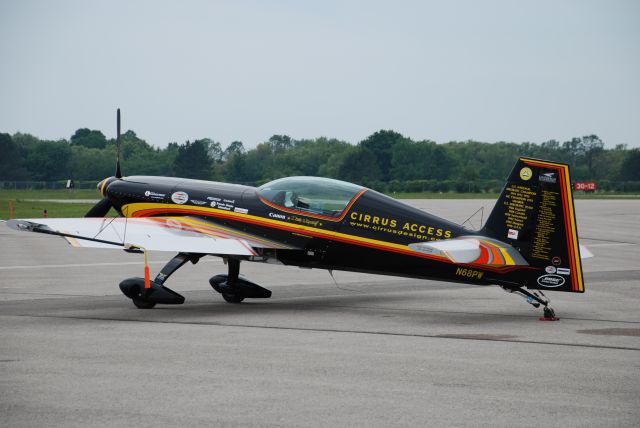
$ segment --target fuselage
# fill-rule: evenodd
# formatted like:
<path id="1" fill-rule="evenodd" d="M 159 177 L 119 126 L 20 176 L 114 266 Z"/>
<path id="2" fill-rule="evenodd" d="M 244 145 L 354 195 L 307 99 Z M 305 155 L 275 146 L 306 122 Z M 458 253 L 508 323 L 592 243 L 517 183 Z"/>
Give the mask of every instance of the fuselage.
<path id="1" fill-rule="evenodd" d="M 474 233 L 459 225 L 430 214 L 367 188 L 339 181 L 314 177 L 293 177 L 274 181 L 258 188 L 247 186 L 215 182 L 167 177 L 131 176 L 124 179 L 107 179 L 99 185 L 104 195 L 108 197 L 120 214 L 126 217 L 173 216 L 186 216 L 193 217 L 270 241 L 284 244 L 288 249 L 262 250 L 263 259 L 276 260 L 284 264 L 306 267 L 364 272 L 408 277 L 427 278 L 484 284 L 493 282 L 491 272 L 462 268 L 445 258 L 417 252 L 407 246 L 413 243 L 449 239 Z"/>

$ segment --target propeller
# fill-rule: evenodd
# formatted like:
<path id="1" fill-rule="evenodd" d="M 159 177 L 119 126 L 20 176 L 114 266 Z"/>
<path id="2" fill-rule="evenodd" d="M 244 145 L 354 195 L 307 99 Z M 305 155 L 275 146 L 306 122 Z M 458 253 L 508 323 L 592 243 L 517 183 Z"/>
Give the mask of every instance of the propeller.
<path id="1" fill-rule="evenodd" d="M 86 213 L 84 217 L 105 217 L 108 212 L 111 209 L 112 205 L 109 199 L 105 197 L 97 203 Z"/>
<path id="2" fill-rule="evenodd" d="M 122 177 L 120 161 L 120 147 L 121 127 L 120 110 L 118 107 L 117 112 L 117 140 L 116 138 L 117 153 L 116 166 L 115 177 L 119 179 Z"/>
<path id="3" fill-rule="evenodd" d="M 117 134 L 116 143 L 117 151 L 116 168 L 114 177 L 106 178 L 98 184 L 98 187 L 105 197 L 97 203 L 86 213 L 84 217 L 105 217 L 113 205 L 104 192 L 103 189 L 107 186 L 115 179 L 121 179 L 122 176 L 120 158 L 121 123 L 120 116 L 120 110 L 118 107 L 117 112 Z"/>

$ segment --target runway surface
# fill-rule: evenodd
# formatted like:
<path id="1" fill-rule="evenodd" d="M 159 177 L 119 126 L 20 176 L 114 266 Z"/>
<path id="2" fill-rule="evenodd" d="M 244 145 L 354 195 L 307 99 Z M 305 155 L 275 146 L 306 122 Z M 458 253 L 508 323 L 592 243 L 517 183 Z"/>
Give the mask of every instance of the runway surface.
<path id="1" fill-rule="evenodd" d="M 243 262 L 241 273 L 273 291 L 272 299 L 229 305 L 210 289 L 208 277 L 226 270 L 220 259 L 209 258 L 182 268 L 166 284 L 188 298 L 183 306 L 138 310 L 117 290 L 120 279 L 142 275 L 142 256 L 111 250 L 73 249 L 60 238 L 15 232 L 0 224 L 0 409 L 4 426 L 348 426 L 640 426 L 640 201 L 578 200 L 576 206 L 580 239 L 597 257 L 584 261 L 586 294 L 548 293 L 561 322 L 538 322 L 539 313 L 520 298 L 495 288 L 339 272 L 334 272 L 337 286 L 327 272 Z M 483 204 L 487 215 L 494 201 L 470 200 L 415 200 L 408 203 L 460 223 Z M 159 270 L 172 254 L 153 253 L 152 270 Z"/>

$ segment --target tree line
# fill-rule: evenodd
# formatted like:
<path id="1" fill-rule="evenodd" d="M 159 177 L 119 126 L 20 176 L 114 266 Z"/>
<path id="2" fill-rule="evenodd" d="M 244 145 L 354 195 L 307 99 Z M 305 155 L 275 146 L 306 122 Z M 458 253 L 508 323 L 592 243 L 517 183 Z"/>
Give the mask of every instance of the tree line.
<path id="1" fill-rule="evenodd" d="M 129 130 L 121 136 L 122 167 L 125 174 L 174 176 L 257 185 L 283 176 L 300 175 L 324 176 L 354 182 L 383 191 L 498 191 L 518 156 L 523 156 L 570 163 L 573 180 L 595 180 L 603 190 L 640 191 L 640 149 L 629 149 L 625 144 L 608 149 L 597 135 L 589 135 L 562 142 L 551 140 L 539 144 L 533 143 L 458 141 L 439 144 L 429 140 L 415 141 L 391 130 L 380 130 L 354 145 L 344 141 L 326 137 L 296 140 L 286 135 L 275 135 L 251 149 L 246 149 L 241 141 L 234 141 L 225 146 L 209 137 L 180 144 L 173 142 L 163 149 L 152 146 Z M 114 173 L 116 146 L 114 139 L 107 139 L 101 131 L 80 128 L 67 140 L 43 140 L 26 133 L 0 134 L 0 180 L 11 181 L 99 180 Z"/>

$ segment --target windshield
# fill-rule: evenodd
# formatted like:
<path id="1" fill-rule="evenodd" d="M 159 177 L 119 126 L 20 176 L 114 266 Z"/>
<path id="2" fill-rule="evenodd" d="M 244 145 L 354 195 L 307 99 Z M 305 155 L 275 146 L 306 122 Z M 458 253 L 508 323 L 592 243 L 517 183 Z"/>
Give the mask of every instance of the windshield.
<path id="1" fill-rule="evenodd" d="M 270 182 L 258 188 L 258 193 L 263 199 L 280 207 L 332 217 L 339 217 L 352 199 L 363 188 L 357 185 L 337 180 L 317 177 L 287 177 Z"/>

